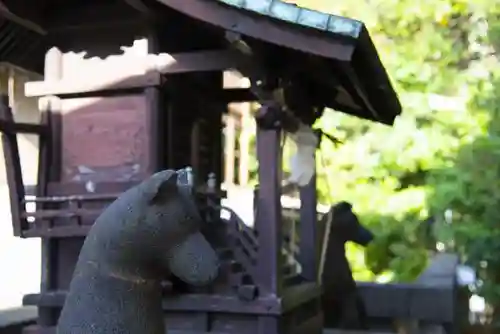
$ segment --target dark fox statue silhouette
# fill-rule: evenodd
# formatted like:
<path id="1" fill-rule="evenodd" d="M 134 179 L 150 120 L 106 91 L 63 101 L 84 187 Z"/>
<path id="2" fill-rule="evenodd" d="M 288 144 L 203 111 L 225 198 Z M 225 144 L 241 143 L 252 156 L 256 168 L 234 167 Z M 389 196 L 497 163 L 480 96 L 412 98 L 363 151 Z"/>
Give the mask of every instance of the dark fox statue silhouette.
<path id="1" fill-rule="evenodd" d="M 341 202 L 331 207 L 330 212 L 323 217 L 323 225 L 330 214 L 332 220 L 328 242 L 325 257 L 325 264 L 322 277 L 324 287 L 323 308 L 325 315 L 325 327 L 330 328 L 353 329 L 366 329 L 367 319 L 365 307 L 363 302 L 357 291 L 356 283 L 352 276 L 352 272 L 345 253 L 345 243 L 350 241 L 366 247 L 373 239 L 373 234 L 359 222 L 358 218 L 352 210 L 352 205 L 347 202 Z"/>
<path id="2" fill-rule="evenodd" d="M 199 231 L 202 221 L 188 185 L 179 184 L 180 173 L 169 169 L 155 174 L 137 186 L 130 189 L 121 195 L 116 201 L 109 205 L 95 222 L 82 247 L 69 290 L 57 327 L 57 334 L 108 334 L 113 333 L 128 334 L 165 334 L 165 328 L 162 304 L 161 279 L 171 274 L 192 285 L 205 285 L 215 279 L 218 273 L 219 263 L 215 251 Z"/>

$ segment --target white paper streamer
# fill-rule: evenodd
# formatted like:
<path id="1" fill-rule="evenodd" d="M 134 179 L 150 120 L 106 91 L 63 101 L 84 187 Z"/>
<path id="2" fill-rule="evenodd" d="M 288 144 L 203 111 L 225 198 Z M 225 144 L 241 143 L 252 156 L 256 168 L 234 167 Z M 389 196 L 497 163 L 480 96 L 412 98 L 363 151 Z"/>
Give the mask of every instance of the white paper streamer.
<path id="1" fill-rule="evenodd" d="M 291 170 L 291 174 L 289 178 L 289 181 L 298 185 L 303 186 L 307 185 L 315 174 L 315 153 L 318 143 L 318 139 L 311 127 L 302 124 L 297 132 L 296 132 L 289 137 L 295 142 L 297 148 L 296 152 L 292 156 L 290 162 Z"/>

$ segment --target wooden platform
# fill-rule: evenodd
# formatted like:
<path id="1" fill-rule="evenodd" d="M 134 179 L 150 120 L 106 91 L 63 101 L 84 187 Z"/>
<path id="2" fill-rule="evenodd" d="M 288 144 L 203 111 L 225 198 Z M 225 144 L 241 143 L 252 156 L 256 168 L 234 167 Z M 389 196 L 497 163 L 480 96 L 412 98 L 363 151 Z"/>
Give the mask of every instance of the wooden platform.
<path id="1" fill-rule="evenodd" d="M 323 332 L 323 334 L 396 334 L 396 332 L 388 331 L 350 331 L 346 330 L 330 329 L 324 329 Z"/>
<path id="2" fill-rule="evenodd" d="M 379 331 L 381 332 L 373 331 L 350 331 L 340 330 L 324 329 L 322 334 L 396 334 L 396 332 L 392 332 L 388 331 L 387 332 Z M 24 331 L 23 334 L 35 334 L 33 333 L 41 334 L 39 333 L 48 334 L 55 334 L 55 328 L 47 328 L 42 331 L 36 326 L 31 326 Z M 200 332 L 189 332 L 183 331 L 169 330 L 167 334 L 200 334 Z M 227 333 L 222 333 L 210 332 L 210 334 L 225 334 Z"/>
<path id="3" fill-rule="evenodd" d="M 0 310 L 0 334 L 21 334 L 24 327 L 31 325 L 35 323 L 38 316 L 38 312 L 36 307 L 30 306 L 23 307 L 19 307 Z"/>

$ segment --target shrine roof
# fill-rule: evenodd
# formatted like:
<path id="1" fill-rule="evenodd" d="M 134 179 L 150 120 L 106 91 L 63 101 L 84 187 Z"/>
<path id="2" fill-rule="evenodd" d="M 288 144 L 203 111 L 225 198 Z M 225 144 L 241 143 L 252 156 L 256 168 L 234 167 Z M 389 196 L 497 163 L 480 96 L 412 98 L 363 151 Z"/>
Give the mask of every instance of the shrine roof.
<path id="1" fill-rule="evenodd" d="M 293 66 L 307 77 L 308 82 L 321 98 L 327 107 L 363 118 L 390 125 L 401 112 L 401 105 L 365 26 L 361 21 L 304 8 L 277 0 L 156 0 L 167 6 L 195 19 L 241 35 L 248 44 L 258 49 L 268 58 L 282 56 L 281 60 L 271 60 L 270 63 L 280 64 L 286 56 L 294 61 Z"/>
<path id="2" fill-rule="evenodd" d="M 237 34 L 258 56 L 258 61 L 279 75 L 291 76 L 302 84 L 318 106 L 324 106 L 363 118 L 390 125 L 401 112 L 400 103 L 365 25 L 360 21 L 303 8 L 278 0 L 96 0 L 92 1 L 76 0 L 21 0 L 3 0 L 4 6 L 0 6 L 0 61 L 9 61 L 26 68 L 32 67 L 39 70 L 43 67 L 43 53 L 52 43 L 65 50 L 76 44 L 84 46 L 94 39 L 101 39 L 100 44 L 113 43 L 120 44 L 125 35 L 111 32 L 124 30 L 121 25 L 108 33 L 106 38 L 100 34 L 99 38 L 85 35 L 75 35 L 79 30 L 74 27 L 94 19 L 109 21 L 109 15 L 117 15 L 121 11 L 124 23 L 132 17 L 141 20 L 158 19 L 166 12 L 174 12 L 185 18 L 191 26 L 206 25 L 204 37 L 183 37 L 181 33 L 177 38 L 220 39 L 214 45 L 228 44 L 223 35 L 228 31 Z M 84 6 L 86 10 L 72 10 Z M 127 30 L 135 26 L 129 24 Z M 40 8 L 32 7 L 36 3 Z"/>
<path id="3" fill-rule="evenodd" d="M 234 7 L 253 12 L 297 25 L 306 27 L 335 34 L 342 35 L 353 38 L 358 38 L 363 27 L 363 23 L 357 20 L 321 12 L 306 8 L 300 7 L 295 4 L 278 0 L 266 0 L 262 1 L 244 0 L 218 0 L 219 2 L 227 4 Z"/>

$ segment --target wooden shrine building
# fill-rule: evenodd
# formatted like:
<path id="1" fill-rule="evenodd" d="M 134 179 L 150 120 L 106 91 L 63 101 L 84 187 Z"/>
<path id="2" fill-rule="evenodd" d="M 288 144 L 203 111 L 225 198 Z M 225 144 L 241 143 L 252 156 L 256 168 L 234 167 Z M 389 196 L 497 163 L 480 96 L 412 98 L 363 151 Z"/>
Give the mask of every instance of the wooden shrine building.
<path id="1" fill-rule="evenodd" d="M 206 233 L 226 264 L 221 283 L 201 290 L 188 287 L 183 294 L 165 298 L 164 307 L 169 332 L 175 333 L 306 334 L 321 333 L 323 321 L 320 299 L 322 291 L 318 278 L 316 188 L 315 180 L 301 190 L 299 238 L 301 273 L 292 273 L 283 265 L 281 249 L 285 243 L 281 228 L 281 131 L 293 132 L 298 123 L 310 125 L 328 108 L 389 125 L 401 111 L 401 107 L 363 22 L 310 10 L 277 0 L 3 0 L 0 4 L 0 59 L 44 75 L 44 81 L 26 83 L 25 95 L 40 98 L 41 124 L 15 123 L 4 97 L 0 112 L 15 235 L 25 238 L 42 238 L 42 282 L 40 294 L 25 296 L 24 303 L 39 307 L 38 325 L 29 329 L 28 333 L 53 333 L 83 239 L 98 214 L 122 192 L 157 170 L 193 166 L 201 202 L 220 201 L 220 182 L 223 178 L 222 119 L 230 102 L 257 101 L 262 106 L 257 115 L 257 147 L 260 185 L 256 201 L 255 229 L 246 229 L 235 216 L 222 223 L 217 214 L 209 216 L 214 222 Z M 40 156 L 35 198 L 26 200 L 15 133 L 32 133 L 40 135 Z M 223 89 L 223 71 L 234 69 L 250 79 L 251 87 L 243 89 Z M 218 187 L 208 189 L 205 182 L 209 174 L 218 181 Z M 33 213 L 26 209 L 27 202 L 37 207 Z M 165 290 L 176 288 L 166 283 Z"/>

